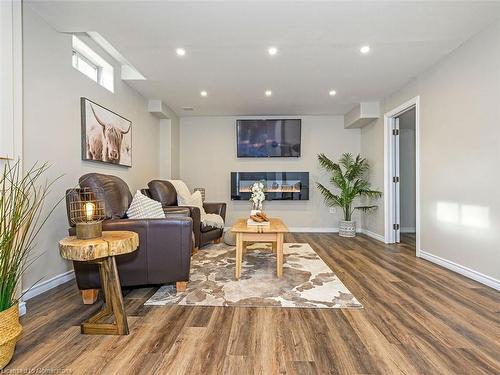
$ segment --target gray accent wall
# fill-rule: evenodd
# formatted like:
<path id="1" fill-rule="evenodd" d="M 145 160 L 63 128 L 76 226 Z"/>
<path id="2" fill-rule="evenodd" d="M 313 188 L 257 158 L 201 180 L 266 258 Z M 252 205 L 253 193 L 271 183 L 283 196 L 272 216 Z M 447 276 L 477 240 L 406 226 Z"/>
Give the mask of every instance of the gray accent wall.
<path id="1" fill-rule="evenodd" d="M 77 185 L 79 176 L 91 172 L 109 173 L 123 178 L 129 185 L 132 191 L 144 187 L 149 180 L 159 176 L 159 161 L 160 134 L 159 121 L 147 111 L 147 100 L 120 79 L 120 67 L 115 64 L 115 89 L 113 94 L 97 84 L 72 67 L 71 62 L 72 43 L 70 34 L 58 33 L 25 4 L 24 9 L 23 49 L 24 57 L 24 134 L 23 139 L 25 168 L 36 162 L 48 161 L 51 165 L 49 172 L 49 178 L 63 175 L 54 187 L 51 197 L 47 202 L 48 207 L 63 196 L 66 189 Z M 99 163 L 81 161 L 80 96 L 87 97 L 131 120 L 133 124 L 132 135 L 132 169 Z M 72 264 L 59 257 L 57 242 L 67 234 L 68 224 L 65 209 L 65 203 L 61 203 L 39 237 L 36 252 L 40 257 L 24 276 L 23 287 L 25 289 L 40 281 L 44 281 L 72 269 Z M 91 46 L 112 64 L 112 59 L 94 45 Z M 89 45 L 93 41 L 85 40 Z"/>
<path id="2" fill-rule="evenodd" d="M 251 118 L 243 116 L 207 117 L 189 117 L 181 118 L 180 130 L 181 148 L 181 177 L 187 184 L 189 188 L 202 187 L 206 189 L 207 201 L 228 202 L 226 226 L 230 226 L 238 218 L 248 216 L 251 206 L 249 201 L 230 201 L 230 171 L 260 172 L 293 171 L 299 172 L 306 171 L 310 172 L 310 196 L 308 201 L 284 201 L 264 202 L 264 209 L 269 215 L 281 217 L 291 227 L 307 230 L 330 231 L 338 227 L 338 219 L 341 214 L 339 208 L 331 214 L 314 184 L 317 180 L 328 185 L 328 175 L 320 169 L 317 160 L 317 154 L 324 153 L 335 161 L 343 152 L 360 153 L 360 129 L 344 129 L 343 116 L 298 116 L 271 116 L 263 117 L 253 116 L 252 119 L 261 118 L 302 118 L 302 156 L 298 158 L 236 158 L 236 119 Z"/>
<path id="3" fill-rule="evenodd" d="M 499 167 L 500 163 L 500 45 L 500 22 L 498 21 L 459 47 L 430 69 L 421 74 L 383 102 L 384 113 L 401 105 L 413 97 L 420 96 L 420 102 L 421 250 L 440 258 L 447 262 L 500 285 L 500 200 L 498 190 L 500 183 Z M 384 171 L 384 139 L 383 118 L 362 128 L 361 149 L 373 165 L 372 182 L 383 187 Z M 364 228 L 380 235 L 384 235 L 384 212 L 382 209 L 369 219 L 364 221 Z"/>

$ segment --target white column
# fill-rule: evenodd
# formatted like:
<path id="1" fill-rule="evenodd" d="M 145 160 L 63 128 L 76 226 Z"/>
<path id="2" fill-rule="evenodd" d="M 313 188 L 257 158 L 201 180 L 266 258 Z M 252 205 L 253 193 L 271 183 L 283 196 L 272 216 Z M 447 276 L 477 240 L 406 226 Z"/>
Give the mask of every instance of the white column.
<path id="1" fill-rule="evenodd" d="M 171 119 L 160 119 L 160 142 L 159 147 L 160 151 L 159 153 L 160 179 L 166 180 L 171 178 L 172 172 L 172 148 Z"/>

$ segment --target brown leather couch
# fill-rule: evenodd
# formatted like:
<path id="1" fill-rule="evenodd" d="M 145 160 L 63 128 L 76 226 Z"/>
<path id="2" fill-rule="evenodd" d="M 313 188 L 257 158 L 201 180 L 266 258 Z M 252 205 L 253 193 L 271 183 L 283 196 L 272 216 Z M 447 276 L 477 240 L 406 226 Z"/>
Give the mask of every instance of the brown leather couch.
<path id="1" fill-rule="evenodd" d="M 211 242 L 218 243 L 223 235 L 223 229 L 208 227 L 204 228 L 201 224 L 200 209 L 196 207 L 188 207 L 193 221 L 193 228 L 195 244 L 196 249 Z M 177 207 L 177 194 L 175 188 L 170 182 L 163 180 L 153 180 L 148 183 L 148 189 L 143 190 L 145 194 L 158 201 L 161 202 L 164 209 L 169 208 Z M 210 203 L 204 202 L 203 206 L 206 212 L 220 215 L 225 221 L 226 207 L 226 203 Z"/>
<path id="2" fill-rule="evenodd" d="M 106 219 L 102 223 L 103 231 L 124 230 L 133 231 L 139 234 L 139 247 L 135 252 L 116 257 L 117 265 L 121 286 L 130 286 L 153 285 L 176 282 L 181 289 L 189 279 L 190 261 L 192 246 L 192 220 L 189 216 L 189 211 L 176 206 L 173 210 L 165 210 L 168 217 L 164 219 L 128 219 L 126 213 L 132 200 L 132 195 L 126 183 L 118 177 L 96 173 L 83 175 L 79 180 L 80 187 L 99 187 L 103 189 L 103 195 Z M 82 291 L 85 303 L 93 303 L 97 297 L 96 289 L 101 289 L 99 273 L 96 265 L 73 261 L 78 288 Z M 69 190 L 66 199 L 68 207 L 69 193 L 78 194 L 78 190 Z M 72 225 L 69 229 L 70 235 L 74 235 L 75 229 Z"/>

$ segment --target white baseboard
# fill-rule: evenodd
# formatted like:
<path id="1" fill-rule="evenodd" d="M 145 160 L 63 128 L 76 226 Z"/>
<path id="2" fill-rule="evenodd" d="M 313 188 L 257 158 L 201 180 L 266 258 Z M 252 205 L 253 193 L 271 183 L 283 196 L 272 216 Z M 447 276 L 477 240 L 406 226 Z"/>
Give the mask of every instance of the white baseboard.
<path id="1" fill-rule="evenodd" d="M 339 229 L 331 227 L 324 228 L 318 227 L 289 227 L 289 231 L 292 232 L 315 233 L 338 233 Z M 362 228 L 357 228 L 357 233 L 362 233 L 372 238 L 382 242 L 386 242 L 384 236 L 378 234 Z"/>
<path id="2" fill-rule="evenodd" d="M 33 287 L 28 289 L 24 291 L 23 298 L 24 301 L 28 300 L 38 295 L 58 286 L 66 282 L 71 280 L 75 278 L 74 270 L 71 270 L 55 276 L 47 280 L 34 285 Z"/>
<path id="3" fill-rule="evenodd" d="M 421 250 L 420 253 L 420 257 L 431 262 L 439 265 L 464 276 L 497 290 L 500 290 L 500 281 L 492 277 L 483 274 L 479 272 L 451 261 L 429 253 Z"/>
<path id="4" fill-rule="evenodd" d="M 338 228 L 334 227 L 289 227 L 289 232 L 301 233 L 338 233 Z M 230 227 L 225 227 L 224 230 L 227 231 L 231 229 L 232 227 L 228 226 Z"/>
<path id="5" fill-rule="evenodd" d="M 416 228 L 414 227 L 401 227 L 400 233 L 416 233 Z"/>
<path id="6" fill-rule="evenodd" d="M 362 233 L 372 238 L 382 242 L 385 243 L 385 239 L 383 235 L 378 234 L 363 228 L 361 228 L 360 231 L 360 233 Z"/>
<path id="7" fill-rule="evenodd" d="M 289 227 L 289 231 L 295 233 L 338 233 L 339 229 L 336 227 Z M 357 228 L 357 233 L 362 233 L 372 238 L 382 242 L 386 242 L 384 236 L 378 234 L 362 228 Z M 232 227 L 226 227 L 225 230 L 230 230 Z"/>
<path id="8" fill-rule="evenodd" d="M 292 232 L 296 232 L 301 233 L 299 232 L 306 233 L 338 233 L 338 228 L 330 227 L 289 227 L 289 231 Z"/>

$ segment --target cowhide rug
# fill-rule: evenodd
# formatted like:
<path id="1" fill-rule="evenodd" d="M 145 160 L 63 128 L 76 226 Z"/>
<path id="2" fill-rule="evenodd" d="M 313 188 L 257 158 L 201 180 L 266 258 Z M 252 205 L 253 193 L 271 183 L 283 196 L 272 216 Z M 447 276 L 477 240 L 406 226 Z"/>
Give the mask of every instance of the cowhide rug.
<path id="1" fill-rule="evenodd" d="M 199 250 L 192 258 L 190 276 L 187 291 L 177 294 L 174 286 L 168 285 L 162 286 L 144 305 L 159 305 L 222 306 L 259 307 L 336 308 L 363 308 L 360 304 L 334 273 L 307 243 L 284 243 L 284 269 L 282 278 L 276 277 L 276 257 L 273 253 L 270 244 L 258 243 L 249 246 L 243 260 L 241 279 L 238 282 L 235 278 L 235 247 L 222 244 L 215 245 Z"/>

